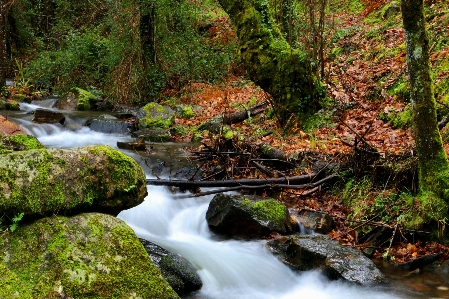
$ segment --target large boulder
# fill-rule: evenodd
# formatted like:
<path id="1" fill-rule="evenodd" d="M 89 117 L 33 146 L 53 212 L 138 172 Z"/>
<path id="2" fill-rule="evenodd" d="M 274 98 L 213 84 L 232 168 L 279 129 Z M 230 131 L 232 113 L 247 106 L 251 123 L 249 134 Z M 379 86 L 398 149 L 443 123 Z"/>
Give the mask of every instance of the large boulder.
<path id="1" fill-rule="evenodd" d="M 179 255 L 174 254 L 155 244 L 144 239 L 140 239 L 140 240 L 151 259 L 161 272 L 163 276 L 179 296 L 184 295 L 200 289 L 202 287 L 202 283 L 201 279 L 197 273 L 197 269 L 188 261 Z"/>
<path id="2" fill-rule="evenodd" d="M 130 134 L 134 129 L 134 124 L 130 122 L 123 121 L 113 116 L 105 114 L 88 120 L 85 125 L 94 131 L 110 134 Z"/>
<path id="3" fill-rule="evenodd" d="M 163 106 L 156 103 L 150 103 L 139 109 L 136 115 L 136 119 L 138 124 L 139 129 L 150 128 L 159 128 L 166 129 L 170 127 L 174 122 L 175 116 L 175 112 L 169 107 Z"/>
<path id="4" fill-rule="evenodd" d="M 319 268 L 323 270 L 323 274 L 332 279 L 342 279 L 360 284 L 371 284 L 388 283 L 387 279 L 374 264 L 371 260 L 364 256 L 360 251 L 343 246 L 337 242 L 322 236 L 299 236 L 283 236 L 267 243 L 268 248 L 284 263 L 294 270 L 306 271 Z"/>
<path id="5" fill-rule="evenodd" d="M 28 217 L 39 217 L 56 214 L 71 214 L 83 211 L 97 211 L 114 214 L 137 205 L 143 201 L 147 193 L 145 173 L 135 160 L 108 146 L 91 146 L 69 150 L 53 149 L 47 149 L 33 150 L 0 155 L 0 215 L 15 215 L 22 212 Z"/>
<path id="6" fill-rule="evenodd" d="M 276 231 L 282 234 L 292 232 L 292 222 L 288 210 L 285 206 L 274 199 L 269 199 L 258 196 L 253 196 L 231 195 L 219 194 L 214 197 L 210 203 L 206 214 L 206 218 L 210 228 L 214 231 L 230 235 L 248 238 L 258 238 L 268 234 L 272 231 Z"/>
<path id="7" fill-rule="evenodd" d="M 6 273 L 6 277 L 13 285 L 14 289 L 0 287 L 0 298 L 159 298 L 179 298 L 161 275 L 159 271 L 151 261 L 148 255 L 131 228 L 121 220 L 108 215 L 94 213 L 92 214 L 83 214 L 69 218 L 57 216 L 40 219 L 33 223 L 21 226 L 13 233 L 4 234 L 0 240 L 0 273 Z"/>
<path id="8" fill-rule="evenodd" d="M 312 231 L 316 233 L 323 234 L 328 234 L 332 230 L 333 222 L 332 217 L 325 213 L 310 211 L 306 211 L 298 215 L 293 215 L 297 220 L 305 231 Z"/>

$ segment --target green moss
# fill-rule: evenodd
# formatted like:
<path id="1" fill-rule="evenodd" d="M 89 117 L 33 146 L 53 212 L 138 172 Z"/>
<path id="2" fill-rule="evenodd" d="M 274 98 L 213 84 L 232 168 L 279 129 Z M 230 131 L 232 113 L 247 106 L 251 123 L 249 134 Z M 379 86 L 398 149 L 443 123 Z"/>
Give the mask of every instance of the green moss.
<path id="1" fill-rule="evenodd" d="M 145 117 L 141 118 L 139 121 L 139 127 L 142 128 L 158 127 L 159 128 L 169 128 L 174 122 L 174 118 L 175 116 L 173 112 L 169 110 L 165 107 L 156 103 L 149 103 L 142 108 L 146 113 Z"/>
<path id="2" fill-rule="evenodd" d="M 380 119 L 384 121 L 391 121 L 392 126 L 395 128 L 400 128 L 405 129 L 411 126 L 412 126 L 413 120 L 413 114 L 412 109 L 410 104 L 406 106 L 405 106 L 403 110 L 404 111 L 398 112 L 394 109 L 387 114 L 381 113 L 379 116 Z"/>
<path id="3" fill-rule="evenodd" d="M 24 100 L 28 98 L 23 94 L 14 94 L 13 97 L 14 100 L 20 102 L 24 101 Z"/>
<path id="4" fill-rule="evenodd" d="M 284 221 L 288 213 L 287 209 L 284 205 L 273 199 L 269 200 L 258 201 L 251 207 L 252 211 L 255 216 L 261 219 L 276 222 Z"/>
<path id="5" fill-rule="evenodd" d="M 25 299 L 32 299 L 31 293 L 23 284 L 17 276 L 11 271 L 1 262 L 0 263 L 0 298 L 9 298 L 14 299 L 12 298 Z"/>
<path id="6" fill-rule="evenodd" d="M 77 101 L 76 109 L 82 111 L 87 111 L 91 110 L 93 104 L 98 100 L 96 96 L 95 96 L 91 93 L 85 90 L 80 88 L 75 87 L 70 90 L 78 99 L 78 103 Z"/>
<path id="7" fill-rule="evenodd" d="M 0 242 L 1 257 L 6 265 L 32 293 L 33 298 L 48 298 L 52 296 L 78 298 L 177 298 L 176 294 L 163 279 L 159 271 L 151 262 L 150 258 L 132 230 L 122 221 L 110 216 L 99 214 L 83 214 L 72 218 L 60 217 L 44 218 L 32 224 L 20 227 L 15 234 L 10 234 Z"/>
<path id="8" fill-rule="evenodd" d="M 195 116 L 195 113 L 194 113 L 192 108 L 189 106 L 185 106 L 187 107 L 184 107 L 180 116 L 182 118 L 187 119 L 191 118 Z"/>
<path id="9" fill-rule="evenodd" d="M 14 147 L 20 147 L 21 150 L 41 149 L 45 148 L 37 139 L 36 137 L 30 135 L 19 134 L 11 136 L 5 138 L 0 141 L 4 143 L 6 142 L 11 143 L 13 143 Z"/>

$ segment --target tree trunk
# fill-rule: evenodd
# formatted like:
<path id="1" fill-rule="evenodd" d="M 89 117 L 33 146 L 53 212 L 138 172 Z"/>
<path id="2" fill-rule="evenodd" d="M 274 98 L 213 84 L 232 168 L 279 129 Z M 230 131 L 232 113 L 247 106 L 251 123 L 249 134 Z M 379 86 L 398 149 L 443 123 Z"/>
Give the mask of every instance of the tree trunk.
<path id="1" fill-rule="evenodd" d="M 436 105 L 430 71 L 429 48 L 429 41 L 425 25 L 425 19 L 423 5 L 423 0 L 402 0 L 401 4 L 405 37 L 409 78 L 411 89 L 411 96 L 413 113 L 414 133 L 417 154 L 419 158 L 419 179 L 420 191 L 424 196 L 422 201 L 424 205 L 429 204 L 429 207 L 424 206 L 428 215 L 437 220 L 442 219 L 447 213 L 447 206 L 441 199 L 448 201 L 449 197 L 449 191 L 447 182 L 449 171 L 449 166 L 446 155 L 439 132 L 436 111 Z"/>
<path id="2" fill-rule="evenodd" d="M 252 80 L 273 96 L 273 102 L 275 110 L 281 125 L 287 125 L 292 118 L 299 115 L 302 120 L 320 108 L 320 100 L 324 95 L 324 89 L 321 84 L 308 69 L 309 64 L 305 54 L 298 50 L 292 49 L 283 36 L 270 14 L 267 2 L 263 0 L 245 0 L 241 1 L 219 0 L 220 4 L 230 17 L 236 28 L 239 41 L 239 51 L 240 57 L 250 74 Z"/>
<path id="3" fill-rule="evenodd" d="M 0 1 L 0 91 L 5 85 L 6 87 L 6 60 L 7 56 L 6 53 L 6 24 L 5 11 L 6 13 L 5 1 L 1 0 Z"/>

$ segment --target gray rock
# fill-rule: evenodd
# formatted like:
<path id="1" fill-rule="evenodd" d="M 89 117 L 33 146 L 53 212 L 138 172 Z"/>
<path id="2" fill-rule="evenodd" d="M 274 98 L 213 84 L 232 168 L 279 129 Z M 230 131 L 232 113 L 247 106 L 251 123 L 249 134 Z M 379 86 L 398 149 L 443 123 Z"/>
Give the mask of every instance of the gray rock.
<path id="1" fill-rule="evenodd" d="M 133 131 L 134 127 L 133 123 L 129 122 L 123 121 L 113 116 L 105 114 L 95 118 L 88 120 L 85 125 L 94 131 L 110 134 L 129 134 Z"/>
<path id="2" fill-rule="evenodd" d="M 41 108 L 37 108 L 34 113 L 34 117 L 33 117 L 32 121 L 40 124 L 47 123 L 51 124 L 56 123 L 64 124 L 65 120 L 65 116 L 62 113 L 46 109 Z"/>
<path id="3" fill-rule="evenodd" d="M 316 212 L 310 211 L 306 211 L 300 215 L 294 215 L 298 222 L 307 230 L 311 230 L 317 233 L 322 234 L 328 234 L 332 230 L 333 222 L 332 217 L 325 213 Z"/>
<path id="4" fill-rule="evenodd" d="M 382 11 L 383 11 L 382 17 L 383 19 L 387 19 L 400 13 L 401 9 L 400 5 L 397 2 L 393 1 L 391 3 L 387 4 L 387 8 L 386 6 Z"/>
<path id="5" fill-rule="evenodd" d="M 319 268 L 323 270 L 323 274 L 333 280 L 342 279 L 360 284 L 373 284 L 388 283 L 387 279 L 374 264 L 371 260 L 366 257 L 360 252 L 354 249 L 345 247 L 337 242 L 321 236 L 283 236 L 267 243 L 267 247 L 284 263 L 294 270 L 305 271 Z"/>
<path id="6" fill-rule="evenodd" d="M 214 197 L 210 203 L 206 214 L 206 218 L 210 228 L 217 232 L 239 237 L 252 238 L 258 238 L 262 236 L 267 235 L 272 231 L 276 231 L 282 234 L 292 232 L 293 228 L 291 219 L 288 210 L 285 206 L 274 199 L 269 199 L 258 196 L 253 196 L 231 195 L 219 194 Z"/>
<path id="7" fill-rule="evenodd" d="M 140 240 L 151 259 L 161 272 L 163 277 L 164 277 L 179 296 L 184 295 L 200 289 L 202 287 L 202 283 L 201 279 L 197 273 L 197 269 L 187 260 L 179 255 L 171 253 L 163 248 L 153 243 L 143 239 Z"/>
<path id="8" fill-rule="evenodd" d="M 422 268 L 431 264 L 439 260 L 443 254 L 443 252 L 439 252 L 441 253 L 433 254 L 429 254 L 421 256 L 407 262 L 400 263 L 395 266 L 398 268 L 400 268 L 408 271 L 412 271 L 418 269 L 418 268 Z"/>
<path id="9" fill-rule="evenodd" d="M 131 228 L 123 221 L 108 215 L 94 213 L 83 214 L 68 218 L 55 216 L 41 219 L 33 223 L 19 226 L 15 233 L 3 234 L 0 240 L 0 273 L 7 271 L 13 279 L 15 289 L 20 291 L 20 298 L 156 298 L 166 299 L 171 298 L 179 298 L 162 276 L 157 268 L 153 263 Z M 11 292 L 6 288 L 0 288 L 0 298 L 16 298 L 7 295 Z M 20 290 L 20 285 L 25 290 Z"/>

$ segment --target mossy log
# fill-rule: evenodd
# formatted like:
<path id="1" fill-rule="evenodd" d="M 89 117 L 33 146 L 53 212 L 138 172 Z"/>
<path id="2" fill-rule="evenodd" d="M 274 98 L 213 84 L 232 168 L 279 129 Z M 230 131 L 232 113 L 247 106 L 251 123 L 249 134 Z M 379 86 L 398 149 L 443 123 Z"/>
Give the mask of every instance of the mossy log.
<path id="1" fill-rule="evenodd" d="M 114 214 L 137 205 L 141 203 L 147 194 L 144 172 L 135 160 L 107 146 L 94 146 L 68 150 L 52 149 L 41 149 L 11 153 L 0 156 L 0 215 L 12 216 L 22 212 L 28 217 L 34 218 L 57 214 L 71 214 L 83 211 L 97 211 Z"/>
<path id="2" fill-rule="evenodd" d="M 236 28 L 239 41 L 239 55 L 248 70 L 253 81 L 273 96 L 273 103 L 276 114 L 282 125 L 286 125 L 292 116 L 300 115 L 303 119 L 321 107 L 320 99 L 324 97 L 324 89 L 322 85 L 310 70 L 310 63 L 304 53 L 291 47 L 285 39 L 271 16 L 267 1 L 261 0 L 247 0 L 241 1 L 219 0 L 220 4 L 230 17 Z"/>

